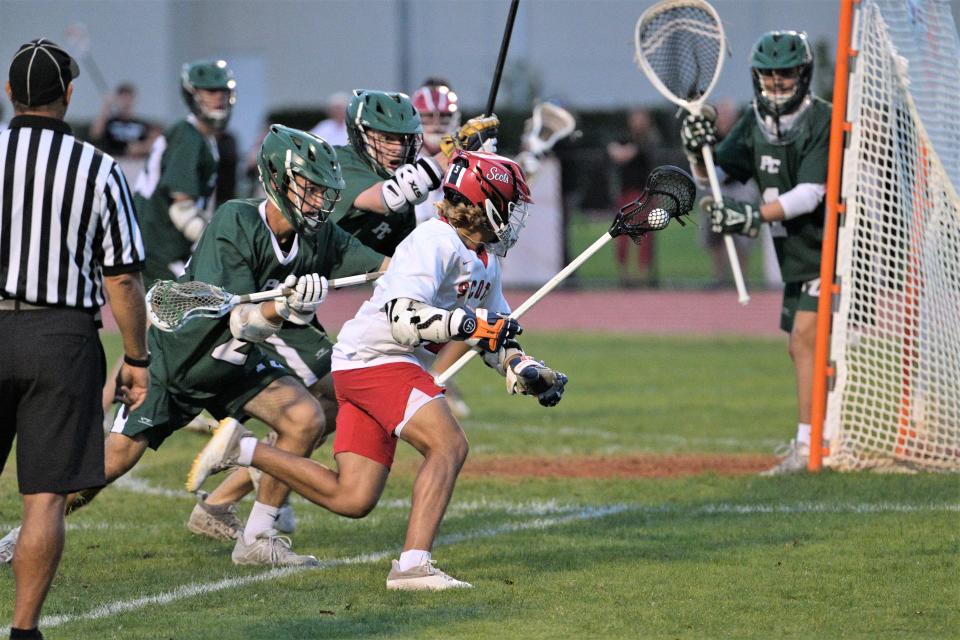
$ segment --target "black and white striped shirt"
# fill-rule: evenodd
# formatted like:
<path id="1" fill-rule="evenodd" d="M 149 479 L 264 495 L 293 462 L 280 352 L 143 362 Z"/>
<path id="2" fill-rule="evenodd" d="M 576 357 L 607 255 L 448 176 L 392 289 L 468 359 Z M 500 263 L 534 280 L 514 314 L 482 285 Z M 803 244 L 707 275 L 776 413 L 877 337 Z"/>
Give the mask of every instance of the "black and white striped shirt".
<path id="1" fill-rule="evenodd" d="M 17 299 L 29 303 L 96 310 L 104 304 L 102 277 L 143 270 L 144 250 L 131 195 L 124 175 L 112 157 L 75 138 L 67 124 L 59 120 L 35 116 L 19 116 L 12 119 L 7 130 L 0 133 L 0 298 Z"/>

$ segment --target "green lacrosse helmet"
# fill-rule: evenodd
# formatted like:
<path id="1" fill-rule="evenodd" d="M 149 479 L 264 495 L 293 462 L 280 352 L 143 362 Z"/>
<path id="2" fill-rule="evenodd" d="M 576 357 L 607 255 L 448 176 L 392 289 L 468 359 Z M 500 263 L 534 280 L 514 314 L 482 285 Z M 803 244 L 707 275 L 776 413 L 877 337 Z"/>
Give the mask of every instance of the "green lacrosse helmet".
<path id="1" fill-rule="evenodd" d="M 340 192 L 346 186 L 335 150 L 324 140 L 307 132 L 280 125 L 272 124 L 262 143 L 257 160 L 261 182 L 270 201 L 279 209 L 298 235 L 313 235 L 328 218 L 340 196 Z M 295 176 L 299 176 L 307 181 L 307 185 L 297 183 Z"/>
<path id="2" fill-rule="evenodd" d="M 794 31 L 771 31 L 762 35 L 752 48 L 750 59 L 752 79 L 756 106 L 761 115 L 767 115 L 776 118 L 793 113 L 799 108 L 809 93 L 813 67 L 813 53 L 805 33 Z M 761 76 L 775 74 L 795 74 L 797 80 L 792 94 L 772 94 L 764 90 Z"/>
<path id="3" fill-rule="evenodd" d="M 221 131 L 225 129 L 236 101 L 236 82 L 233 74 L 224 60 L 202 60 L 184 64 L 181 70 L 181 91 L 184 101 L 194 115 L 216 131 Z M 223 108 L 211 109 L 205 108 L 196 92 L 201 89 L 215 91 L 224 91 L 228 93 L 227 105 Z"/>
<path id="4" fill-rule="evenodd" d="M 364 160 L 379 174 L 385 177 L 392 176 L 398 166 L 414 162 L 422 144 L 423 131 L 420 116 L 407 95 L 402 93 L 367 90 L 355 90 L 347 109 L 346 124 L 349 141 Z M 397 145 L 384 145 L 371 132 L 391 134 Z"/>

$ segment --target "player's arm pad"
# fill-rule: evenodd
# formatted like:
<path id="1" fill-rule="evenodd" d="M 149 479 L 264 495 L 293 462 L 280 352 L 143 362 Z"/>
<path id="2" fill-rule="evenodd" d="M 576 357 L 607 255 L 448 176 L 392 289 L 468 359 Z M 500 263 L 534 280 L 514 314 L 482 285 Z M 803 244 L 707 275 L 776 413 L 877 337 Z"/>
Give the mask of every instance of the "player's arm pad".
<path id="1" fill-rule="evenodd" d="M 274 324 L 263 315 L 260 303 L 249 303 L 236 306 L 231 310 L 229 322 L 232 335 L 236 338 L 248 342 L 259 343 L 264 341 L 280 329 L 281 323 Z"/>
<path id="2" fill-rule="evenodd" d="M 202 212 L 197 206 L 195 201 L 190 199 L 175 200 L 170 206 L 168 210 L 169 217 L 175 228 L 183 234 L 185 238 L 191 242 L 196 242 L 201 236 L 206 225 L 206 221 L 202 214 Z"/>
<path id="3" fill-rule="evenodd" d="M 823 199 L 825 192 L 825 184 L 802 183 L 782 194 L 778 198 L 783 209 L 785 219 L 789 220 L 814 211 Z"/>
<path id="4" fill-rule="evenodd" d="M 455 317 L 459 311 L 461 317 L 464 311 L 460 308 L 452 312 L 407 298 L 396 298 L 384 307 L 390 321 L 392 337 L 400 344 L 407 346 L 416 346 L 425 341 L 442 344 L 450 341 L 457 332 L 462 318 Z"/>

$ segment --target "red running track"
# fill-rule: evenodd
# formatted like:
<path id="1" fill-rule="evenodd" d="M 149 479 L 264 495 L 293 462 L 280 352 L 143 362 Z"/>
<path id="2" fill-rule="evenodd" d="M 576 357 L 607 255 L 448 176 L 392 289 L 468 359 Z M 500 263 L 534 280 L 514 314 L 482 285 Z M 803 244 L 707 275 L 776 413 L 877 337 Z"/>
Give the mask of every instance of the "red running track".
<path id="1" fill-rule="evenodd" d="M 733 290 L 703 291 L 608 290 L 604 291 L 560 290 L 550 293 L 524 316 L 521 323 L 525 329 L 559 330 L 666 335 L 772 337 L 784 335 L 779 329 L 781 293 L 777 291 L 752 291 L 750 304 L 741 307 Z M 319 312 L 320 319 L 329 330 L 334 331 L 354 315 L 361 304 L 370 294 L 370 289 L 331 291 Z M 529 291 L 509 291 L 506 297 L 515 308 L 533 292 Z M 116 325 L 106 305 L 104 311 L 104 326 L 115 330 Z"/>

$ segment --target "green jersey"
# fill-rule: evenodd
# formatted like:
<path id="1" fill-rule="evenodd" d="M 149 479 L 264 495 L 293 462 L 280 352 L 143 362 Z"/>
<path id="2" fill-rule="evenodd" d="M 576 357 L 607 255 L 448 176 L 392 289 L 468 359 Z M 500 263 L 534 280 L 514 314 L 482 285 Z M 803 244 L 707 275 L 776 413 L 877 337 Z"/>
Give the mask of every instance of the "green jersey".
<path id="1" fill-rule="evenodd" d="M 322 224 L 313 236 L 296 238 L 285 252 L 266 222 L 265 201 L 247 200 L 232 200 L 219 207 L 199 242 L 181 281 L 197 280 L 217 285 L 232 293 L 241 294 L 277 288 L 289 274 L 318 273 L 326 277 L 339 277 L 374 271 L 381 265 L 383 256 L 364 246 L 333 224 Z M 228 316 L 217 319 L 200 318 L 191 321 L 175 333 L 165 333 L 151 327 L 151 341 L 160 351 L 154 355 L 161 381 L 171 392 L 198 400 L 215 397 L 229 391 L 231 382 L 244 374 L 243 366 L 249 357 L 261 358 L 264 353 L 258 345 L 237 340 L 230 331 Z"/>
<path id="2" fill-rule="evenodd" d="M 400 213 L 381 214 L 355 208 L 353 204 L 358 195 L 373 185 L 389 177 L 378 173 L 363 159 L 351 145 L 334 146 L 341 166 L 346 187 L 341 193 L 341 199 L 336 205 L 331 218 L 337 224 L 364 244 L 382 254 L 392 256 L 396 247 L 416 226 L 416 216 L 412 206 Z"/>
<path id="3" fill-rule="evenodd" d="M 831 115 L 831 105 L 815 96 L 809 107 L 801 114 L 791 130 L 792 138 L 788 143 L 780 145 L 769 142 L 757 122 L 753 110 L 748 110 L 738 121 L 730 133 L 716 148 L 716 163 L 731 177 L 743 183 L 752 178 L 757 182 L 763 202 L 769 202 L 802 183 L 826 183 Z M 791 219 L 770 224 L 781 272 L 784 282 L 803 282 L 819 277 L 825 206 L 822 200 L 814 211 Z"/>
<path id="4" fill-rule="evenodd" d="M 203 136 L 197 128 L 195 118 L 191 115 L 169 127 L 154 143 L 148 160 L 136 183 L 134 198 L 146 253 L 144 276 L 148 288 L 157 279 L 170 279 L 180 274 L 191 253 L 192 243 L 175 228 L 168 215 L 173 193 L 183 193 L 195 201 L 197 207 L 211 214 L 215 205 L 213 195 L 217 179 L 218 156 L 215 138 Z"/>

